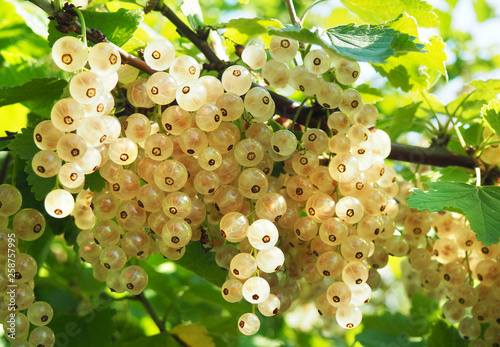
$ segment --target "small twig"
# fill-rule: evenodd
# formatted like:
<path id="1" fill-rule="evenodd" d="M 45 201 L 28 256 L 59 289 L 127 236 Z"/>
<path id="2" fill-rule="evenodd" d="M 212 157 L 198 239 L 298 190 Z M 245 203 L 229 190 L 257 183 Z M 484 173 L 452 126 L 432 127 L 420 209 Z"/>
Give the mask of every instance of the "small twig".
<path id="1" fill-rule="evenodd" d="M 151 317 L 159 329 L 161 333 L 166 333 L 166 329 L 164 324 L 160 318 L 159 318 L 148 300 L 143 293 L 140 294 L 136 295 L 136 298 L 141 302 L 144 307 L 146 311 Z"/>
<path id="2" fill-rule="evenodd" d="M 206 39 L 202 39 L 183 22 L 167 5 L 163 4 L 159 5 L 154 9 L 160 12 L 164 16 L 170 20 L 177 28 L 178 32 L 183 36 L 190 40 L 204 55 L 211 64 L 218 65 L 224 65 L 223 63 L 217 56 L 207 43 Z"/>
<path id="3" fill-rule="evenodd" d="M 300 23 L 304 23 L 305 19 L 305 18 L 311 9 L 318 4 L 322 2 L 329 1 L 331 0 L 318 0 L 312 4 L 307 8 L 304 11 L 300 18 Z"/>
<path id="4" fill-rule="evenodd" d="M 293 0 L 284 0 L 285 3 L 290 17 L 291 19 L 292 24 L 299 27 L 300 29 L 301 25 L 301 22 L 297 15 L 294 7 Z"/>

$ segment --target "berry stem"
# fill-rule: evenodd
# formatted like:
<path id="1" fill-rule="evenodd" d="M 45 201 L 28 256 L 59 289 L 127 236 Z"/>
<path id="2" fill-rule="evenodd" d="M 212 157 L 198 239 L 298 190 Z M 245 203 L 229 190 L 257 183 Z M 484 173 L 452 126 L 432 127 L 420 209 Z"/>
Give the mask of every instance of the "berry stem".
<path id="1" fill-rule="evenodd" d="M 86 30 L 86 25 L 85 20 L 82 13 L 79 9 L 75 7 L 74 9 L 78 16 L 79 21 L 81 26 L 81 34 L 83 42 L 86 47 L 88 47 L 87 43 Z M 56 2 L 57 4 L 57 1 Z"/>
<path id="2" fill-rule="evenodd" d="M 159 318 L 148 300 L 143 293 L 136 295 L 136 297 L 142 304 L 147 313 L 149 314 L 159 329 L 161 333 L 166 333 L 165 325 Z"/>
<path id="3" fill-rule="evenodd" d="M 293 119 L 292 123 L 289 128 L 290 129 L 293 131 L 295 125 L 302 110 L 305 105 L 305 103 L 310 99 L 308 98 L 310 97 L 306 96 L 301 103 L 297 110 Z"/>
<path id="4" fill-rule="evenodd" d="M 313 113 L 313 109 L 311 109 L 308 114 L 306 121 L 304 125 L 304 132 L 307 131 L 311 117 Z M 319 125 L 321 121 L 321 120 L 320 118 Z"/>

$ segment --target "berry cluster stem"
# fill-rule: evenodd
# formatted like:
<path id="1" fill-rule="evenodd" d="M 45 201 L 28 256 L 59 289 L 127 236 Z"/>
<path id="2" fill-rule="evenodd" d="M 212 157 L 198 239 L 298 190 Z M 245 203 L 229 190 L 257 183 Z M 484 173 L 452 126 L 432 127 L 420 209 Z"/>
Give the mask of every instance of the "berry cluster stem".
<path id="1" fill-rule="evenodd" d="M 83 14 L 80 9 L 76 8 L 74 8 L 74 9 L 78 16 L 81 27 L 81 34 L 83 42 L 86 47 L 88 47 L 87 42 L 86 29 L 86 25 L 85 20 L 83 16 Z"/>

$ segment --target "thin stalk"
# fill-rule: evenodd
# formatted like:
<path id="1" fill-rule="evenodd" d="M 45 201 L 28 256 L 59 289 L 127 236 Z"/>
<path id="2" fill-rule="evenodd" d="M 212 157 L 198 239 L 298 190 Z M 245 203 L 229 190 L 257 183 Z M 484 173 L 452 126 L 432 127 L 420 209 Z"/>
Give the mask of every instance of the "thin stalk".
<path id="1" fill-rule="evenodd" d="M 300 18 L 300 22 L 304 24 L 305 18 L 311 9 L 316 5 L 322 2 L 329 1 L 331 0 L 318 0 L 312 4 L 307 8 L 304 11 Z"/>
<path id="2" fill-rule="evenodd" d="M 88 47 L 87 45 L 86 26 L 85 20 L 82 13 L 79 9 L 75 7 L 74 9 L 78 16 L 81 27 L 81 35 L 84 43 L 86 47 Z"/>
<path id="3" fill-rule="evenodd" d="M 309 99 L 309 97 L 305 97 L 303 101 L 302 101 L 295 114 L 294 118 L 290 127 L 289 128 L 293 130 L 294 127 L 296 122 L 297 122 L 298 117 L 302 110 L 305 104 Z"/>
<path id="4" fill-rule="evenodd" d="M 481 185 L 481 171 L 479 167 L 477 167 L 475 168 L 476 178 L 476 187 L 480 187 Z"/>
<path id="5" fill-rule="evenodd" d="M 301 22 L 297 15 L 294 7 L 293 0 L 284 0 L 286 6 L 291 20 L 292 24 L 299 27 L 300 29 L 301 25 Z"/>
<path id="6" fill-rule="evenodd" d="M 311 109 L 308 114 L 307 117 L 306 121 L 304 125 L 304 132 L 307 131 L 309 124 L 310 121 L 313 113 L 313 109 Z M 321 117 L 320 120 L 319 122 L 321 122 Z"/>
<path id="7" fill-rule="evenodd" d="M 458 124 L 454 124 L 454 129 L 456 133 L 460 143 L 463 149 L 466 150 L 467 148 L 466 142 L 465 141 L 462 135 L 458 126 Z"/>
<path id="8" fill-rule="evenodd" d="M 164 324 L 159 318 L 148 300 L 145 296 L 144 293 L 140 293 L 142 294 L 135 295 L 142 304 L 146 311 L 151 317 L 159 329 L 161 333 L 166 333 L 165 325 Z"/>
<path id="9" fill-rule="evenodd" d="M 430 103 L 430 102 L 423 92 L 421 92 L 421 94 L 424 99 L 427 103 L 432 113 L 438 124 L 439 130 L 434 127 L 431 122 L 427 122 L 432 126 L 433 129 L 437 131 L 437 133 L 443 133 L 443 135 L 446 131 L 446 129 L 443 129 L 443 127 L 441 123 L 440 123 L 436 113 Z"/>

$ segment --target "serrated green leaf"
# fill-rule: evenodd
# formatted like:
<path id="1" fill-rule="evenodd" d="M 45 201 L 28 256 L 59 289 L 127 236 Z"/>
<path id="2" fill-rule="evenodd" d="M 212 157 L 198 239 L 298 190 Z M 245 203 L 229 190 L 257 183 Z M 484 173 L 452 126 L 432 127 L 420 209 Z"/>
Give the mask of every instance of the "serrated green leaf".
<path id="1" fill-rule="evenodd" d="M 422 27 L 435 27 L 439 25 L 438 17 L 433 11 L 433 7 L 425 1 L 419 0 L 391 0 L 389 4 L 386 0 L 341 0 L 342 3 L 350 10 L 366 22 L 372 24 L 379 24 L 397 17 L 404 12 L 408 13 L 410 16 L 415 17 L 418 23 Z"/>
<path id="2" fill-rule="evenodd" d="M 428 339 L 427 343 L 427 347 L 440 347 L 444 346 L 449 347 L 465 347 L 469 344 L 466 340 L 462 339 L 458 333 L 456 328 L 447 324 L 447 323 L 442 320 L 438 320 L 432 328 L 431 333 Z"/>
<path id="3" fill-rule="evenodd" d="M 488 105 L 483 106 L 481 110 L 481 114 L 490 127 L 496 134 L 500 134 L 500 104 L 499 100 L 495 99 L 489 102 Z"/>
<path id="4" fill-rule="evenodd" d="M 473 175 L 465 169 L 461 167 L 453 166 L 448 166 L 448 167 L 433 171 L 428 175 L 422 175 L 422 182 L 426 182 L 430 181 L 432 182 L 439 181 L 462 182 L 467 183 L 472 179 Z"/>
<path id="5" fill-rule="evenodd" d="M 11 87 L 0 89 L 0 107 L 3 106 L 18 103 L 24 103 L 38 114 L 47 118 L 50 118 L 50 111 L 52 108 L 54 103 L 60 98 L 68 82 L 64 80 L 55 78 L 35 78 L 19 86 Z"/>
<path id="6" fill-rule="evenodd" d="M 408 131 L 412 129 L 413 121 L 416 113 L 422 102 L 416 102 L 409 104 L 399 108 L 394 112 L 393 117 L 392 125 L 388 132 L 391 138 L 397 139 L 403 132 Z"/>
<path id="7" fill-rule="evenodd" d="M 90 28 L 99 30 L 105 35 L 107 39 L 120 47 L 124 45 L 131 39 L 141 23 L 143 19 L 143 11 L 140 9 L 128 10 L 121 8 L 115 12 L 99 12 L 88 10 L 81 10 L 85 20 L 87 28 Z M 63 36 L 67 36 L 69 34 L 64 34 L 56 30 L 53 21 L 49 25 L 49 34 L 48 39 L 50 47 L 52 47 L 56 40 Z M 73 33 L 69 35 L 75 36 L 75 34 Z"/>
<path id="8" fill-rule="evenodd" d="M 85 176 L 85 184 L 84 189 L 89 189 L 93 192 L 100 192 L 105 188 L 106 184 L 106 182 L 99 173 L 99 171 L 96 171 L 90 174 L 86 175 Z"/>
<path id="9" fill-rule="evenodd" d="M 374 65 L 375 70 L 388 79 L 394 87 L 399 88 L 405 92 L 412 91 L 422 91 L 431 87 L 431 76 L 433 71 L 437 71 L 446 77 L 446 69 L 445 67 L 446 55 L 444 51 L 445 46 L 441 38 L 437 37 L 431 37 L 429 43 L 425 44 L 426 53 L 421 53 L 411 52 L 402 56 L 388 58 L 385 64 Z"/>
<path id="10" fill-rule="evenodd" d="M 285 37 L 297 40 L 304 43 L 317 44 L 342 56 L 359 61 L 375 63 L 381 63 L 390 57 L 397 55 L 405 54 L 409 52 L 420 52 L 424 45 L 413 43 L 415 37 L 398 32 L 391 28 L 384 26 L 373 26 L 367 25 L 357 26 L 351 23 L 347 25 L 343 25 L 327 29 L 326 31 L 303 29 L 289 25 L 282 29 L 270 29 L 269 34 Z"/>
<path id="11" fill-rule="evenodd" d="M 9 148 L 14 152 L 21 158 L 27 161 L 32 159 L 36 153 L 40 150 L 34 142 L 34 127 L 30 125 L 30 126 L 22 129 L 20 133 L 16 134 L 15 139 L 10 142 Z"/>
<path id="12" fill-rule="evenodd" d="M 430 182 L 425 184 L 431 188 L 427 191 L 423 191 L 419 189 L 415 189 L 408 196 L 408 207 L 420 210 L 428 210 L 432 212 L 445 210 L 462 213 L 469 220 L 471 228 L 476 234 L 477 239 L 488 245 L 494 243 L 498 243 L 500 236 L 500 231 L 497 226 L 500 225 L 500 187 L 492 186 L 478 187 L 463 183 L 457 182 Z"/>
<path id="13" fill-rule="evenodd" d="M 25 171 L 28 175 L 28 183 L 31 187 L 31 191 L 35 197 L 37 201 L 43 201 L 50 191 L 54 189 L 56 182 L 56 176 L 48 178 L 44 178 L 36 175 L 31 166 L 30 162 L 25 166 Z"/>
<path id="14" fill-rule="evenodd" d="M 84 316 L 80 316 L 68 314 L 56 314 L 50 324 L 60 344 L 64 341 L 68 345 L 75 347 L 107 347 L 112 345 L 111 337 L 116 330 L 113 320 L 115 313 L 114 309 L 98 307 L 94 311 Z"/>

